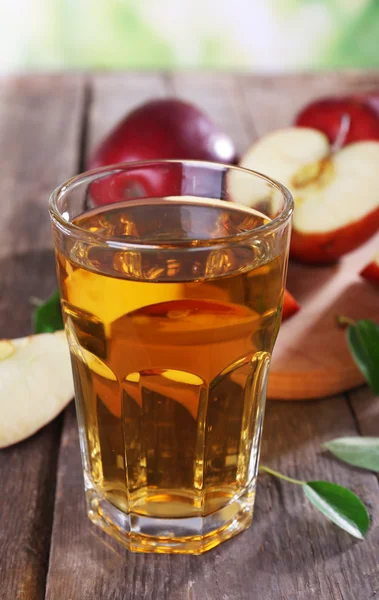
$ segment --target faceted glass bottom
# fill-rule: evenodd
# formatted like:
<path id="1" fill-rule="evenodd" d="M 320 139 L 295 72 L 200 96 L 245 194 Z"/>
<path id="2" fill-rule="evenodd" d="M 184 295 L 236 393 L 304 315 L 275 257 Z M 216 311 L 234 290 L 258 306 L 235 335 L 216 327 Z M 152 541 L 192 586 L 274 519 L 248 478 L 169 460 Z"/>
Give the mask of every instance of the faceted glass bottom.
<path id="1" fill-rule="evenodd" d="M 91 521 L 130 550 L 134 552 L 157 553 L 202 554 L 249 527 L 252 521 L 255 492 L 256 480 L 253 481 L 243 494 L 233 499 L 224 506 L 210 514 L 203 516 L 199 516 L 168 518 L 160 518 L 142 515 L 134 512 L 126 513 L 104 498 L 98 493 L 86 478 L 86 495 L 88 515 Z"/>

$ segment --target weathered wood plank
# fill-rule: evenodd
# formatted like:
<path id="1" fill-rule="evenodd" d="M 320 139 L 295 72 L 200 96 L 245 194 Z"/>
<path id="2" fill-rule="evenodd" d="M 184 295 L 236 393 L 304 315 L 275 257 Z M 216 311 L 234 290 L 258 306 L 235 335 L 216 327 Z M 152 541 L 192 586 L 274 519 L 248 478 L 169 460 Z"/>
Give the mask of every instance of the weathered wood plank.
<path id="1" fill-rule="evenodd" d="M 147 73 L 141 76 L 132 72 L 126 76 L 122 73 L 99 75 L 93 78 L 90 93 L 90 102 L 88 118 L 88 134 L 86 148 L 87 156 L 99 142 L 106 133 L 128 112 L 141 103 L 153 98 L 164 96 L 167 91 L 167 78 L 162 75 Z"/>
<path id="2" fill-rule="evenodd" d="M 172 93 L 186 100 L 193 102 L 207 112 L 212 119 L 222 127 L 224 131 L 230 135 L 236 145 L 237 152 L 241 153 L 256 137 L 253 124 L 243 98 L 233 76 L 225 73 L 213 73 L 211 77 L 206 73 L 183 74 L 177 73 L 168 78 L 168 83 L 171 89 Z M 250 124 L 246 128 L 246 120 Z"/>
<path id="3" fill-rule="evenodd" d="M 349 93 L 358 93 L 364 91 L 379 91 L 379 76 L 377 71 L 367 72 L 352 71 L 344 73 L 338 72 L 305 73 L 300 75 L 254 76 L 247 77 L 243 76 L 238 77 L 241 90 L 257 132 L 259 136 L 268 131 L 291 125 L 298 110 L 311 100 L 326 95 L 341 95 Z"/>
<path id="4" fill-rule="evenodd" d="M 0 600 L 31 600 L 44 598 L 54 503 L 54 496 L 59 442 L 61 431 L 61 422 L 59 418 L 28 440 L 0 452 L 0 472 L 3 483 L 1 492 L 0 515 L 1 524 L 0 533 Z"/>
<path id="5" fill-rule="evenodd" d="M 112 598 L 112 590 L 125 589 L 124 576 L 109 582 L 104 592 L 103 583 L 115 567 L 113 563 L 117 558 L 120 569 L 124 567 L 128 553 L 122 548 L 89 524 L 85 511 L 82 473 L 79 453 L 77 427 L 74 411 L 70 409 L 66 415 L 58 468 L 58 478 L 53 530 L 47 589 L 47 599 L 76 598 Z M 167 77 L 148 73 L 142 76 L 131 73 L 126 76 L 121 74 L 98 75 L 92 78 L 87 95 L 87 104 L 86 127 L 87 137 L 82 146 L 85 155 L 81 161 L 84 165 L 89 154 L 102 137 L 128 110 L 152 97 L 163 96 L 168 92 Z M 83 568 L 87 576 L 83 580 Z M 134 571 L 130 571 L 130 575 L 134 577 Z M 106 553 L 112 548 L 110 556 Z"/>
<path id="6" fill-rule="evenodd" d="M 270 541 L 266 541 L 265 547 L 270 553 L 271 559 L 262 555 L 262 568 L 280 574 L 280 590 L 283 598 L 299 599 L 318 598 L 323 599 L 336 598 L 365 600 L 376 590 L 379 579 L 379 569 L 374 554 L 379 542 L 378 506 L 374 508 L 372 529 L 364 542 L 358 543 L 326 521 L 303 499 L 301 491 L 295 486 L 280 483 L 261 477 L 257 506 L 263 508 L 262 522 Z M 371 506 L 377 495 L 377 482 L 373 475 L 344 465 L 321 451 L 321 444 L 334 437 L 357 434 L 354 422 L 343 398 L 333 398 L 325 400 L 300 403 L 268 402 L 261 461 L 281 471 L 304 480 L 321 479 L 333 481 L 350 488 L 358 494 Z M 363 573 L 355 565 L 367 565 Z"/>
<path id="7" fill-rule="evenodd" d="M 356 418 L 359 428 L 361 434 L 365 436 L 379 436 L 379 397 L 374 395 L 368 387 L 363 387 L 352 391 L 348 394 L 350 402 Z"/>
<path id="8" fill-rule="evenodd" d="M 97 530 L 86 518 L 77 431 L 74 414 L 72 410 L 66 413 L 60 456 L 54 522 L 46 600 L 106 598 L 110 600 L 245 600 L 256 598 L 263 600 L 367 600 L 379 592 L 379 567 L 375 558 L 379 540 L 379 509 L 373 505 L 373 525 L 366 541 L 358 543 L 327 521 L 306 504 L 298 487 L 280 483 L 266 476 L 260 478 L 254 523 L 250 530 L 201 557 L 150 555 L 134 555 Z M 354 490 L 365 500 L 373 502 L 377 495 L 377 480 L 372 474 L 349 468 L 320 451 L 321 442 L 342 435 L 356 435 L 357 429 L 346 399 L 340 398 L 304 403 L 268 403 L 263 446 L 263 460 L 271 466 L 295 477 L 333 480 Z M 137 89 L 137 79 L 142 100 L 157 93 L 151 86 L 151 76 L 133 74 L 131 78 L 119 76 L 113 99 L 107 99 L 108 90 L 107 77 L 103 76 L 92 98 L 89 135 L 90 145 L 98 138 L 96 131 L 102 129 L 110 106 L 123 106 L 117 96 L 130 88 Z M 187 74 L 164 79 L 157 87 L 158 95 L 166 85 L 168 93 L 177 93 L 212 108 L 214 89 L 220 99 L 222 95 L 214 82 L 203 77 Z M 230 92 L 224 116 L 231 125 L 235 119 L 239 147 L 255 135 L 251 116 L 247 116 L 245 103 L 243 110 L 243 129 L 240 124 L 239 95 L 245 94 L 243 86 Z M 277 105 L 257 104 L 263 122 L 270 123 L 269 111 L 277 110 Z M 223 108 L 221 99 L 216 119 L 223 125 Z M 230 86 L 222 76 L 220 86 Z"/>
<path id="9" fill-rule="evenodd" d="M 2 255 L 13 255 L 52 247 L 51 229 L 47 213 L 47 200 L 52 190 L 66 177 L 76 170 L 77 152 L 77 144 L 80 133 L 78 121 L 81 110 L 81 79 L 55 76 L 39 76 L 2 79 L 0 86 L 0 136 L 2 153 L 0 166 L 1 188 L 2 233 L 0 249 Z"/>
<path id="10" fill-rule="evenodd" d="M 52 291 L 56 281 L 51 232 L 47 208 L 48 195 L 57 184 L 76 170 L 82 101 L 82 87 L 80 78 L 38 76 L 34 77 L 13 77 L 0 79 L 0 233 L 0 337 L 16 337 L 31 333 L 31 296 L 43 297 Z M 61 424 L 58 419 L 31 438 L 11 448 L 0 451 L 0 471 L 3 484 L 0 506 L 0 599 L 42 599 L 44 595 L 51 533 L 58 452 Z"/>
<path id="11" fill-rule="evenodd" d="M 238 83 L 241 93 L 250 109 L 250 116 L 259 135 L 274 129 L 291 125 L 298 110 L 305 104 L 318 96 L 359 92 L 363 90 L 377 90 L 379 85 L 379 74 L 342 73 L 324 73 L 292 76 L 238 78 Z M 327 547 L 335 555 L 332 561 L 328 560 L 325 552 L 322 548 L 323 538 L 317 530 L 308 531 L 313 557 L 318 546 L 322 562 L 314 564 L 315 580 L 307 579 L 310 587 L 308 592 L 301 577 L 302 585 L 296 589 L 296 582 L 287 578 L 290 582 L 287 593 L 282 597 L 305 598 L 311 597 L 328 598 L 361 598 L 365 600 L 377 592 L 379 576 L 377 564 L 374 557 L 379 538 L 376 523 L 371 534 L 372 538 L 361 545 L 352 545 L 350 552 L 342 553 L 337 543 L 332 551 L 333 544 Z M 323 465 L 318 478 L 329 479 L 347 485 L 362 495 L 361 485 L 369 485 L 371 498 L 366 496 L 369 507 L 377 493 L 376 479 L 372 474 L 356 470 L 359 479 L 357 488 L 345 479 L 342 483 L 341 476 L 346 477 L 345 473 L 339 475 L 330 470 L 328 465 Z M 281 512 L 280 504 L 287 505 L 286 514 L 292 510 L 295 517 L 301 515 L 301 506 L 296 500 L 288 502 L 286 495 L 289 491 L 280 490 L 281 501 L 273 514 Z M 342 397 L 333 401 L 340 404 L 334 418 L 341 421 L 335 428 L 338 432 L 335 438 L 345 435 L 342 423 L 347 409 Z M 313 408 L 312 407 L 291 405 L 289 409 L 302 425 L 306 423 L 305 413 Z M 295 462 L 301 479 L 310 459 L 303 451 Z M 309 436 L 316 456 L 320 441 L 314 434 Z M 350 573 L 355 564 L 364 564 L 368 566 L 364 574 L 355 569 L 353 577 Z M 320 405 L 332 418 L 332 400 Z M 307 549 L 306 544 L 299 544 L 299 561 L 306 555 Z M 351 423 L 351 436 L 359 433 L 358 428 Z M 266 423 L 264 438 L 267 439 L 271 432 Z M 288 470 L 288 461 L 284 459 L 283 470 Z M 291 572 L 290 565 L 287 561 L 287 571 Z M 325 439 L 331 439 L 334 435 L 326 435 Z M 314 419 L 321 419 L 316 412 Z M 324 435 L 330 428 L 325 426 Z M 341 468 L 350 469 L 341 463 Z M 264 444 L 263 452 L 268 448 Z M 298 433 L 293 439 L 299 438 Z M 370 581 L 366 576 L 368 572 Z"/>
<path id="12" fill-rule="evenodd" d="M 201 557 L 137 555 L 128 552 L 93 526 L 86 517 L 76 420 L 72 409 L 66 412 L 59 467 L 53 541 L 46 600 L 107 598 L 114 600 L 248 600 L 255 597 L 270 600 L 366 600 L 378 589 L 379 575 L 376 552 L 379 542 L 379 509 L 372 506 L 374 522 L 366 541 L 357 542 L 328 522 L 306 503 L 299 487 L 279 483 L 265 475 L 260 477 L 254 523 L 248 531 Z M 298 404 L 270 402 L 267 410 L 262 461 L 295 477 L 329 479 L 350 487 L 366 501 L 373 502 L 377 495 L 377 485 L 374 476 L 347 467 L 320 452 L 320 443 L 339 435 L 354 435 L 356 431 L 350 412 L 342 398 Z"/>

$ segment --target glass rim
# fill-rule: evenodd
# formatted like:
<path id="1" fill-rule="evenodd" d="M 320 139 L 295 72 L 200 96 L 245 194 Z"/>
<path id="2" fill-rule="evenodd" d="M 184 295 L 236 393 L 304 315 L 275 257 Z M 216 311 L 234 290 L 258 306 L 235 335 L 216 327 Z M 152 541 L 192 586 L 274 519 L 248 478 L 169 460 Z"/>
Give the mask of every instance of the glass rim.
<path id="1" fill-rule="evenodd" d="M 231 243 L 240 242 L 253 237 L 257 237 L 276 230 L 291 218 L 294 208 L 294 201 L 291 192 L 279 182 L 260 172 L 242 167 L 209 161 L 178 159 L 152 159 L 144 161 L 134 161 L 114 164 L 85 171 L 70 178 L 54 189 L 49 198 L 49 210 L 51 219 L 60 229 L 64 233 L 85 241 L 117 248 L 147 249 L 182 248 L 189 247 L 196 248 L 227 245 Z M 130 169 L 158 166 L 165 164 L 178 164 L 244 173 L 263 180 L 280 192 L 284 200 L 284 207 L 276 216 L 267 223 L 239 233 L 217 238 L 210 238 L 198 240 L 182 240 L 155 242 L 151 240 L 142 241 L 128 240 L 124 237 L 111 238 L 105 234 L 87 230 L 66 219 L 58 208 L 58 201 L 65 195 L 88 180 L 92 181 L 97 175 L 122 173 Z M 243 204 L 218 199 L 222 205 L 231 205 L 237 209 L 241 209 L 248 213 L 251 208 Z M 187 202 L 199 202 L 199 197 L 186 196 Z M 125 200 L 131 202 L 149 200 L 146 198 Z M 98 207 L 115 206 L 122 203 L 112 203 L 108 205 L 102 205 Z M 90 209 L 82 213 L 89 212 L 94 209 Z M 203 200 L 209 202 L 209 197 Z"/>

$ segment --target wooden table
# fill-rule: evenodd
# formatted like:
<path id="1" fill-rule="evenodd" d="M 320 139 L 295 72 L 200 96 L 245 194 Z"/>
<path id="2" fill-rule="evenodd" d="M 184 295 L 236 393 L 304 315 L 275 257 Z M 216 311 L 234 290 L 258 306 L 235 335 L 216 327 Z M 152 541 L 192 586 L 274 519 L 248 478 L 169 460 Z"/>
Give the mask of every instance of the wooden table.
<path id="1" fill-rule="evenodd" d="M 349 487 L 361 496 L 371 511 L 373 522 L 365 542 L 358 542 L 328 522 L 305 502 L 298 488 L 261 475 L 253 525 L 249 530 L 203 556 L 133 555 L 99 531 L 86 519 L 76 420 L 73 406 L 29 440 L 0 452 L 1 495 L 0 506 L 0 599 L 5 600 L 275 600 L 369 600 L 379 597 L 379 521 L 378 480 L 373 474 L 346 466 L 321 452 L 320 443 L 340 435 L 379 435 L 379 398 L 374 399 L 364 387 L 343 396 L 318 401 L 294 403 L 268 402 L 264 433 L 263 462 L 291 476 L 307 479 L 325 478 Z M 339 73 L 291 76 L 232 76 L 225 74 L 146 74 L 46 75 L 1 78 L 0 87 L 0 337 L 17 337 L 31 332 L 31 296 L 45 297 L 55 287 L 55 271 L 47 203 L 50 191 L 64 179 L 85 168 L 86 156 L 102 135 L 128 109 L 152 96 L 178 95 L 198 103 L 234 137 L 240 151 L 265 131 L 289 124 L 301 104 L 318 95 L 379 88 L 379 73 Z"/>

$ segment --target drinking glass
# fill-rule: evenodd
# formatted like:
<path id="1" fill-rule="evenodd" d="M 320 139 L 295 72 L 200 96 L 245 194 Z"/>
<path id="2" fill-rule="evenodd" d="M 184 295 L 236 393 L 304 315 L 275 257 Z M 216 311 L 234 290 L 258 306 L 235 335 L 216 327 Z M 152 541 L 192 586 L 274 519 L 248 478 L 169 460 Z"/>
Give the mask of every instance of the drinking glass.
<path id="1" fill-rule="evenodd" d="M 287 264 L 293 199 L 285 187 L 261 174 L 236 167 L 197 161 L 155 161 L 117 165 L 81 174 L 59 187 L 52 195 L 50 203 L 63 315 L 71 356 L 88 513 L 90 519 L 132 551 L 201 554 L 248 527 L 252 520 L 269 365 L 280 323 Z"/>

